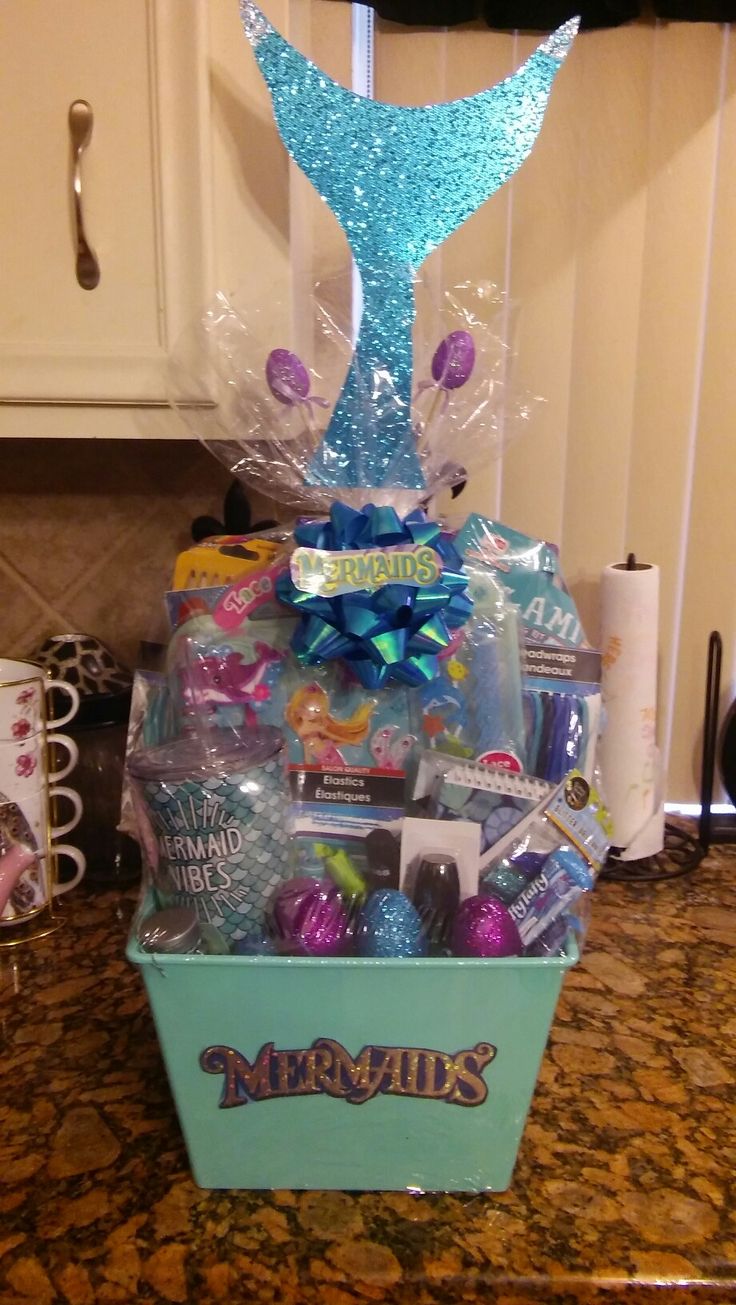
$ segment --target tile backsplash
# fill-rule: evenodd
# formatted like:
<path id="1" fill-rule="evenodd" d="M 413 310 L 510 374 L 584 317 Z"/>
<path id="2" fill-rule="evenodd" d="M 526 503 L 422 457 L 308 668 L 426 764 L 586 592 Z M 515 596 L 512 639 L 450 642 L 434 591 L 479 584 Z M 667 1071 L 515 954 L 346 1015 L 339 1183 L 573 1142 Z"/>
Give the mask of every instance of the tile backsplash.
<path id="1" fill-rule="evenodd" d="M 49 634 L 77 631 L 94 634 L 108 644 L 124 664 L 136 665 L 140 641 L 166 638 L 162 596 L 169 583 L 176 554 L 191 543 L 190 524 L 197 515 L 210 515 L 222 521 L 223 499 L 232 478 L 224 468 L 196 441 L 2 440 L 0 448 L 0 656 L 26 656 Z M 271 514 L 273 510 L 255 500 L 254 516 Z"/>

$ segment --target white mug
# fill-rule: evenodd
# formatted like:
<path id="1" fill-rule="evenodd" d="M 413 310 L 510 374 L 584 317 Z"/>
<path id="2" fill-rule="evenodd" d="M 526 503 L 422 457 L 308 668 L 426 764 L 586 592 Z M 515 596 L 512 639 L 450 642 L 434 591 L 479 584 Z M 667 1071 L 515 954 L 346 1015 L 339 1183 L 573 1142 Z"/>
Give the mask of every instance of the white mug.
<path id="1" fill-rule="evenodd" d="M 0 740 L 0 791 L 9 796 L 19 797 L 42 786 L 45 780 L 52 784 L 69 776 L 78 762 L 78 747 L 71 737 L 55 732 L 48 735 L 41 731 L 18 742 L 11 740 Z M 67 752 L 67 761 L 54 771 L 50 771 L 48 744 L 54 744 Z"/>
<path id="2" fill-rule="evenodd" d="M 49 719 L 46 698 L 51 691 L 60 691 L 70 697 L 70 708 L 65 716 L 53 719 L 51 723 L 57 728 L 68 723 L 75 715 L 79 705 L 79 696 L 75 687 L 63 681 L 50 679 L 42 667 L 33 662 L 17 659 L 0 658 L 0 740 L 19 742 L 42 731 Z"/>
<path id="3" fill-rule="evenodd" d="M 51 724 L 66 724 L 77 710 L 79 699 L 75 686 L 48 679 L 44 670 L 34 663 L 0 658 L 0 939 L 7 927 L 24 922 L 50 904 L 52 898 L 80 883 L 86 869 L 84 853 L 70 845 L 54 843 L 54 839 L 70 833 L 82 816 L 82 801 L 77 793 L 57 782 L 69 776 L 78 760 L 78 748 L 72 739 L 55 731 L 48 734 L 46 727 L 47 695 L 52 688 L 65 692 L 71 701 L 71 711 Z M 61 852 L 70 857 L 77 867 L 73 879 L 58 884 L 53 858 Z M 53 798 L 71 802 L 71 818 L 52 827 L 50 815 Z M 56 771 L 50 771 L 49 744 L 66 751 L 67 758 Z"/>

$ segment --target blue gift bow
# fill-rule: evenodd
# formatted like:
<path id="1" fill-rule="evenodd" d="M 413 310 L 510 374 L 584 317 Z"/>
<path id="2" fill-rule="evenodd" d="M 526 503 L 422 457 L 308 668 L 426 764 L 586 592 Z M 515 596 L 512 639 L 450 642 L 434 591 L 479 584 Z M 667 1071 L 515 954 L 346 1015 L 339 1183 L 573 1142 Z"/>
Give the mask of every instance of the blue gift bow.
<path id="1" fill-rule="evenodd" d="M 449 646 L 453 631 L 466 623 L 474 607 L 467 591 L 468 579 L 460 556 L 440 527 L 417 508 L 401 519 L 393 508 L 369 504 L 359 511 L 339 502 L 332 504 L 329 520 L 305 521 L 296 526 L 293 537 L 299 546 L 331 551 L 383 548 L 399 544 L 432 546 L 443 564 L 439 582 L 424 588 L 392 583 L 373 592 L 362 590 L 329 598 L 300 591 L 286 571 L 275 584 L 278 598 L 302 616 L 290 645 L 299 663 L 308 667 L 338 658 L 347 660 L 360 683 L 369 690 L 379 688 L 392 679 L 411 686 L 425 684 L 437 676 L 439 654 Z"/>

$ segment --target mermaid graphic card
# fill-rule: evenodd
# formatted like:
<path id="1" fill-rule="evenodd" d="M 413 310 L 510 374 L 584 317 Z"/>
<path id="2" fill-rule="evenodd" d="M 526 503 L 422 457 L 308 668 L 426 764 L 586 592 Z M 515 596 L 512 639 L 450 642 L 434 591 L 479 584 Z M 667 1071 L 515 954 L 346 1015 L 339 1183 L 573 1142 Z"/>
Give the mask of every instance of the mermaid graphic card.
<path id="1" fill-rule="evenodd" d="M 362 825 L 401 818 L 405 808 L 407 777 L 416 740 L 409 727 L 408 693 L 401 685 L 368 695 L 345 667 L 332 663 L 312 668 L 291 667 L 284 676 L 286 704 L 284 714 L 290 784 L 293 802 L 302 807 L 318 808 L 323 819 L 326 810 L 332 813 L 329 820 L 346 821 L 350 826 L 357 815 Z"/>

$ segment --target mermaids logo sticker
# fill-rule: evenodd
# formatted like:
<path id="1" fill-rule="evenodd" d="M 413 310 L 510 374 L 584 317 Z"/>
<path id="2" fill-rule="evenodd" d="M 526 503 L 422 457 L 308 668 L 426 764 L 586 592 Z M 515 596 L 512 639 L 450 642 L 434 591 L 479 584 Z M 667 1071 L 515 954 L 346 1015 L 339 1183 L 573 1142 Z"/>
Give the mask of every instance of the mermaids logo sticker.
<path id="1" fill-rule="evenodd" d="M 488 1090 L 482 1074 L 496 1056 L 496 1047 L 487 1042 L 478 1042 L 474 1047 L 452 1054 L 425 1048 L 367 1045 L 353 1058 L 341 1043 L 327 1038 L 318 1038 L 308 1048 L 297 1050 L 276 1050 L 273 1042 L 264 1044 L 252 1062 L 234 1048 L 223 1045 L 208 1046 L 200 1055 L 200 1066 L 206 1073 L 223 1075 L 223 1087 L 219 1107 L 229 1108 L 272 1099 L 322 1094 L 342 1099 L 351 1104 L 362 1105 L 382 1094 L 443 1101 L 466 1107 L 479 1106 L 487 1099 Z"/>
<path id="2" fill-rule="evenodd" d="M 296 588 L 305 593 L 322 595 L 327 597 L 364 590 L 372 592 L 386 585 L 399 584 L 421 588 L 433 586 L 439 582 L 442 572 L 442 560 L 434 549 L 426 545 L 401 544 L 380 549 L 362 549 L 350 551 L 330 551 L 300 546 L 293 552 L 290 562 L 291 578 Z"/>

